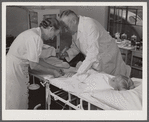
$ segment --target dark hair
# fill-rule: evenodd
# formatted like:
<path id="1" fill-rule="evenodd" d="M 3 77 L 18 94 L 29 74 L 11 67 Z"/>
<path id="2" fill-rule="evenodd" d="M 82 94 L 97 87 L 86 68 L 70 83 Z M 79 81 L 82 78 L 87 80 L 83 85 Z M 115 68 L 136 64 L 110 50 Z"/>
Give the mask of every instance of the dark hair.
<path id="1" fill-rule="evenodd" d="M 54 18 L 47 18 L 41 22 L 39 26 L 40 27 L 42 27 L 46 29 L 47 28 L 50 26 L 50 27 L 54 27 L 56 31 L 57 30 L 60 29 L 60 24 L 58 20 Z"/>
<path id="2" fill-rule="evenodd" d="M 75 15 L 77 18 L 77 15 L 74 11 L 70 10 L 66 10 L 62 12 L 59 17 L 62 18 L 64 16 Z"/>
<path id="3" fill-rule="evenodd" d="M 133 81 L 131 80 L 132 79 L 125 76 L 121 75 L 119 76 L 121 80 L 120 81 L 121 84 L 123 88 L 127 90 L 135 88 Z"/>

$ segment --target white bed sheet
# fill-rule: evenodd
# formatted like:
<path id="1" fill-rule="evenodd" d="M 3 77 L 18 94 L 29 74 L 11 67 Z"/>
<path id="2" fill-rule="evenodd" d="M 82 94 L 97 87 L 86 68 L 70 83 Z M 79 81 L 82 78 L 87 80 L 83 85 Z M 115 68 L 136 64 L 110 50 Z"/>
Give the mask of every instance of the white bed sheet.
<path id="1" fill-rule="evenodd" d="M 72 78 L 64 78 L 66 77 L 58 78 L 54 78 L 51 76 L 44 75 L 40 76 L 49 81 L 50 81 L 51 84 L 59 88 L 64 90 L 65 91 L 72 93 L 81 98 L 85 99 L 85 100 L 90 102 L 99 107 L 104 109 L 105 110 L 114 110 L 112 109 L 121 110 L 141 110 L 142 108 L 142 79 L 132 78 L 136 87 L 135 89 L 124 91 L 106 90 L 97 90 L 86 93 L 82 93 L 82 92 L 79 88 L 69 83 L 73 82 L 75 81 L 72 81 Z M 75 82 L 76 84 L 77 82 L 77 81 Z"/>

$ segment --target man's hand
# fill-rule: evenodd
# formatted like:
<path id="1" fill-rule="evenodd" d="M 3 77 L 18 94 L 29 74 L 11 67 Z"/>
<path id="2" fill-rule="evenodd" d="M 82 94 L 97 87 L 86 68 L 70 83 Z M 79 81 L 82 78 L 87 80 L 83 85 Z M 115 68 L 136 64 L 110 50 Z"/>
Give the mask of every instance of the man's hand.
<path id="1" fill-rule="evenodd" d="M 54 70 L 53 73 L 54 77 L 57 78 L 61 76 L 63 76 L 62 72 L 57 70 Z"/>
<path id="2" fill-rule="evenodd" d="M 60 56 L 60 59 L 65 59 L 63 58 L 68 57 L 68 53 L 67 52 L 63 52 L 65 53 L 62 53 L 58 56 Z"/>

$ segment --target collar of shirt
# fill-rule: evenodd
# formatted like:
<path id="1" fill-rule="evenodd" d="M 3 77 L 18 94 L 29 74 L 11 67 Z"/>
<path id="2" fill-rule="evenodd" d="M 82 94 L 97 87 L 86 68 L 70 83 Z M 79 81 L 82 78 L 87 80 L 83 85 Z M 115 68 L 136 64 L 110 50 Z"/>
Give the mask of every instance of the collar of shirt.
<path id="1" fill-rule="evenodd" d="M 41 32 L 41 28 L 39 27 L 37 27 L 38 33 L 42 41 L 42 43 L 44 43 L 42 38 L 41 35 L 42 37 Z"/>
<path id="2" fill-rule="evenodd" d="M 77 38 L 78 40 L 80 36 L 83 31 L 83 16 L 80 16 L 79 14 L 79 18 L 78 29 L 77 34 Z"/>
<path id="3" fill-rule="evenodd" d="M 41 38 L 41 31 L 40 27 L 37 27 L 38 33 L 39 31 L 39 35 Z"/>
<path id="4" fill-rule="evenodd" d="M 42 47 L 44 43 L 43 40 L 41 36 L 42 36 L 41 33 L 41 28 L 39 27 L 37 27 L 37 32 L 41 39 Z"/>

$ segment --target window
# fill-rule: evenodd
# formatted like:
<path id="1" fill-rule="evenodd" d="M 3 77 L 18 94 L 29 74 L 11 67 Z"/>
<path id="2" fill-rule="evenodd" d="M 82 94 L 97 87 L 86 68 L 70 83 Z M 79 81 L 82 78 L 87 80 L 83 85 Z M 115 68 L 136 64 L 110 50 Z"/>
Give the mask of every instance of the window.
<path id="1" fill-rule="evenodd" d="M 108 10 L 108 30 L 113 38 L 116 32 L 120 33 L 120 35 L 124 34 L 124 32 L 127 36 L 127 39 L 130 39 L 132 35 L 133 35 L 137 36 L 137 40 L 140 41 L 142 38 L 142 22 L 143 24 L 142 15 L 142 6 L 119 6 L 121 7 L 117 6 L 110 6 Z"/>

